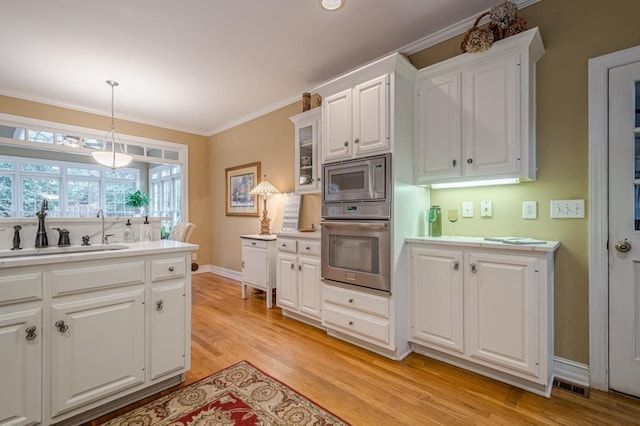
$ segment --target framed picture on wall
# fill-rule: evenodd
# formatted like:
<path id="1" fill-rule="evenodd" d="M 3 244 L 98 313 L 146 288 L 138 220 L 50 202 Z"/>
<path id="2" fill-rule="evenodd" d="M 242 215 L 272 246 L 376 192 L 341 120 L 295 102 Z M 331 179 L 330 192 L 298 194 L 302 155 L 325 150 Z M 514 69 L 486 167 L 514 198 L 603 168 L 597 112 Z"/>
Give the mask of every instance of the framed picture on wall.
<path id="1" fill-rule="evenodd" d="M 261 163 L 257 162 L 224 169 L 225 171 L 226 193 L 226 206 L 225 208 L 227 216 L 259 216 L 258 209 L 258 201 L 255 196 L 249 195 L 249 193 L 258 183 L 258 178 L 260 175 Z"/>

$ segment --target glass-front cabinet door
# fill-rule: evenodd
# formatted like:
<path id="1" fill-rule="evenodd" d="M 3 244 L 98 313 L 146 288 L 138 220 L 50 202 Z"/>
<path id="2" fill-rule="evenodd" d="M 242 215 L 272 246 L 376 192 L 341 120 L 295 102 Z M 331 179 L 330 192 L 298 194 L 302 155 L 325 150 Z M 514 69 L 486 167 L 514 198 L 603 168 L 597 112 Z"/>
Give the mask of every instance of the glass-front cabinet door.
<path id="1" fill-rule="evenodd" d="M 321 138 L 321 108 L 315 108 L 289 118 L 295 124 L 295 165 L 296 175 L 295 192 L 300 194 L 319 193 L 321 189 L 320 175 L 321 171 L 319 158 Z"/>

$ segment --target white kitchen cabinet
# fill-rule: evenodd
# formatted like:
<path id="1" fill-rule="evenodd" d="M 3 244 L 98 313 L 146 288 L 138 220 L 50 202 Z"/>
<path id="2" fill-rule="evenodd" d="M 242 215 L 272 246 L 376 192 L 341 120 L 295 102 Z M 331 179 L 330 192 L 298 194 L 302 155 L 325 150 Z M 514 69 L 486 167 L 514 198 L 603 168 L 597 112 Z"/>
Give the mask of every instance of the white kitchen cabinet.
<path id="1" fill-rule="evenodd" d="M 144 343 L 144 287 L 138 286 L 133 289 L 126 288 L 114 294 L 88 293 L 83 297 L 69 301 L 54 302 L 51 309 L 52 338 L 51 375 L 51 416 L 54 417 L 78 407 L 139 384 L 145 382 L 144 361 L 145 350 Z"/>
<path id="2" fill-rule="evenodd" d="M 459 237 L 454 241 L 443 239 L 409 239 L 409 338 L 414 351 L 481 373 L 545 396 L 550 395 L 553 373 L 553 254 L 558 246 L 558 242 L 548 242 L 543 245 L 515 247 L 498 243 L 484 243 L 478 238 Z"/>
<path id="3" fill-rule="evenodd" d="M 416 130 L 414 165 L 414 180 L 416 184 L 425 184 L 508 178 L 518 178 L 524 180 L 535 180 L 536 174 L 535 149 L 535 65 L 545 51 L 538 29 L 534 28 L 528 31 L 497 42 L 486 52 L 475 54 L 467 53 L 425 68 L 419 71 L 415 90 Z"/>
<path id="4" fill-rule="evenodd" d="M 321 142 L 321 108 L 315 108 L 289 118 L 294 123 L 295 131 L 295 193 L 300 194 L 319 193 L 321 189 L 321 169 L 320 164 Z"/>
<path id="5" fill-rule="evenodd" d="M 323 163 L 386 152 L 390 151 L 389 132 L 389 76 L 386 74 L 325 97 L 323 103 Z"/>
<path id="6" fill-rule="evenodd" d="M 180 383 L 190 364 L 190 288 L 189 251 L 198 246 L 171 242 L 133 244 L 129 250 L 25 258 L 19 256 L 4 260 L 0 270 L 0 354 L 3 361 L 0 366 L 0 424 L 44 424 L 85 421 L 130 402 Z M 158 298 L 163 300 L 161 312 L 156 311 Z M 163 254 L 161 246 L 168 246 Z"/>
<path id="7" fill-rule="evenodd" d="M 282 308 L 285 315 L 304 321 L 316 326 L 320 324 L 322 313 L 321 284 L 320 242 L 317 236 L 311 237 L 302 237 L 288 232 L 284 238 L 280 233 L 277 242 L 277 280 L 278 284 L 277 299 L 277 305 Z"/>
<path id="8" fill-rule="evenodd" d="M 247 299 L 247 287 L 250 287 L 262 290 L 266 292 L 266 305 L 267 309 L 271 309 L 273 305 L 273 291 L 276 287 L 276 239 L 275 235 L 241 235 L 242 245 L 242 298 Z"/>

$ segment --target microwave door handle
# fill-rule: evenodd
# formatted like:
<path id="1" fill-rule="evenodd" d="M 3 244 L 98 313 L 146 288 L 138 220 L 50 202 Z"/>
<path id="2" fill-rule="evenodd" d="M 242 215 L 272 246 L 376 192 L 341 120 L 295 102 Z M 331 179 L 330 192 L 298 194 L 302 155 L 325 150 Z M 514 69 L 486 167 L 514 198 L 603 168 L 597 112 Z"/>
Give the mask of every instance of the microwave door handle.
<path id="1" fill-rule="evenodd" d="M 348 227 L 352 228 L 354 227 L 372 229 L 383 229 L 387 228 L 388 224 L 384 223 L 364 223 L 342 222 L 321 222 L 321 226 L 334 227 Z"/>

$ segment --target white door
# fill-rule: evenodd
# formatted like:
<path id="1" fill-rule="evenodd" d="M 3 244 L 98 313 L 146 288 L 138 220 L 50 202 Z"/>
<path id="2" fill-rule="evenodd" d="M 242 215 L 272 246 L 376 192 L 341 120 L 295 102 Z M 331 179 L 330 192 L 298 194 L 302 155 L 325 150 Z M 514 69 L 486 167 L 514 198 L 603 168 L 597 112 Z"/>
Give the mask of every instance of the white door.
<path id="1" fill-rule="evenodd" d="M 268 276 L 267 269 L 267 248 L 259 247 L 242 246 L 242 264 L 243 272 L 242 280 L 247 283 L 266 288 Z"/>
<path id="2" fill-rule="evenodd" d="M 186 301 L 185 288 L 186 284 L 184 280 L 171 283 L 154 286 L 151 291 L 151 324 L 150 347 L 150 369 L 151 381 L 166 376 L 170 373 L 183 369 L 186 363 L 186 349 L 187 341 L 185 321 L 186 313 Z"/>
<path id="3" fill-rule="evenodd" d="M 382 76 L 361 84 L 355 87 L 353 93 L 353 139 L 355 154 L 357 156 L 362 156 L 380 152 L 384 152 L 389 150 L 390 146 L 388 127 L 389 118 L 388 97 L 388 74 Z"/>
<path id="4" fill-rule="evenodd" d="M 277 305 L 280 307 L 298 310 L 298 306 L 297 299 L 298 299 L 297 284 L 297 256 L 294 254 L 279 253 L 277 256 L 277 264 L 276 268 L 277 280 L 277 290 L 276 294 L 277 300 Z"/>
<path id="5" fill-rule="evenodd" d="M 326 162 L 350 158 L 352 153 L 352 90 L 348 89 L 344 91 L 331 96 L 326 97 L 323 101 L 322 132 L 323 141 L 322 146 L 323 157 L 321 162 Z"/>
<path id="6" fill-rule="evenodd" d="M 611 389 L 640 397 L 640 232 L 640 158 L 640 62 L 611 69 L 609 75 L 609 342 L 609 385 Z M 625 252 L 626 239 L 630 245 L 630 250 Z"/>
<path id="7" fill-rule="evenodd" d="M 316 257 L 308 257 L 300 256 L 298 259 L 298 270 L 299 310 L 303 313 L 321 320 L 321 265 L 320 258 Z"/>

